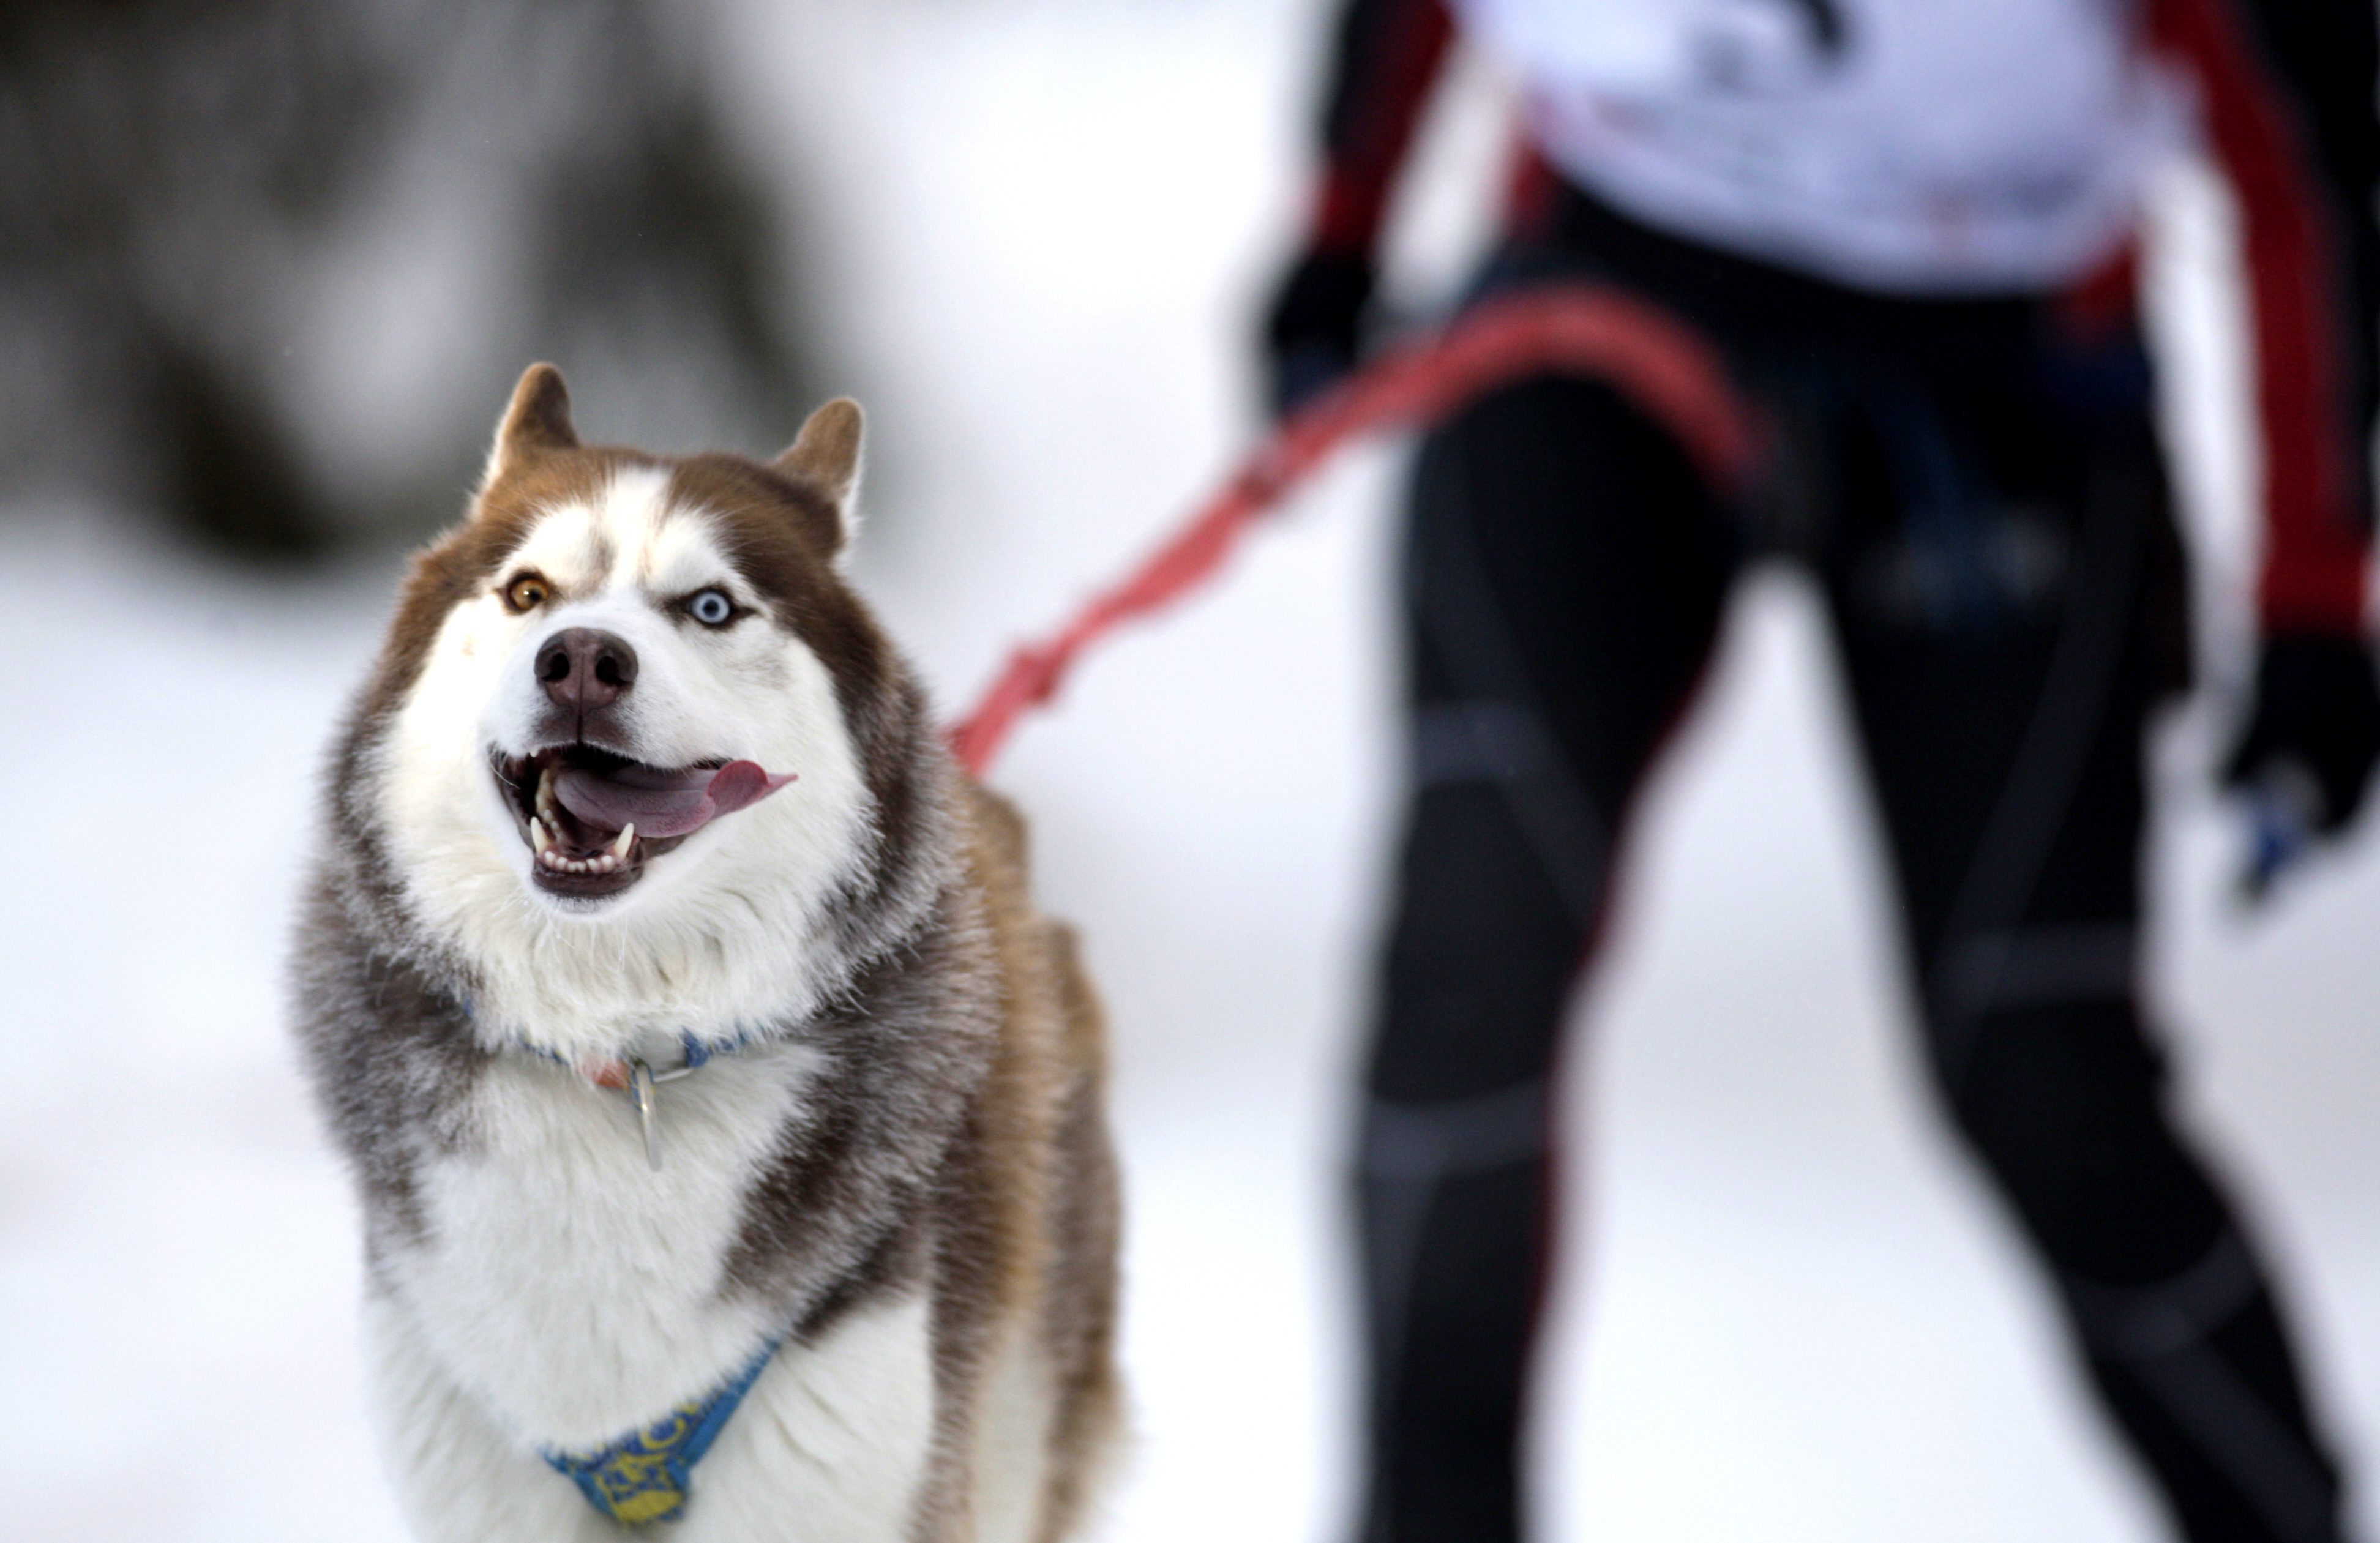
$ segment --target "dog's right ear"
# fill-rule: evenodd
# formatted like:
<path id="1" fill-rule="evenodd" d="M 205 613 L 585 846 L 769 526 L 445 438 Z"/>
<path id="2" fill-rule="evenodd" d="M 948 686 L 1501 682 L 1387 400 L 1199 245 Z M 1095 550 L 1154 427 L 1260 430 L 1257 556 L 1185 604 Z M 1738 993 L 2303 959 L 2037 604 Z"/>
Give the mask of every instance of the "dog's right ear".
<path id="1" fill-rule="evenodd" d="M 570 417 L 568 394 L 561 371 L 552 364 L 541 362 L 530 365 L 519 380 L 498 427 L 482 481 L 482 489 L 492 486 L 507 469 L 515 469 L 541 454 L 578 447 L 579 442 Z"/>

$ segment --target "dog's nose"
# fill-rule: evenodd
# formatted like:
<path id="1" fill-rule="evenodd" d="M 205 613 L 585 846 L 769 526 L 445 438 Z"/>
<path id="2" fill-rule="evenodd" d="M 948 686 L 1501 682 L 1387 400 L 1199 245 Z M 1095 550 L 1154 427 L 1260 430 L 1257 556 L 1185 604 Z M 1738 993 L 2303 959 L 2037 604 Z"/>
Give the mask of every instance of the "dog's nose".
<path id="1" fill-rule="evenodd" d="M 534 673 L 546 694 L 557 705 L 581 713 L 610 706 L 629 690 L 638 675 L 638 657 L 628 643 L 615 635 L 597 629 L 573 627 L 555 634 L 537 651 Z"/>

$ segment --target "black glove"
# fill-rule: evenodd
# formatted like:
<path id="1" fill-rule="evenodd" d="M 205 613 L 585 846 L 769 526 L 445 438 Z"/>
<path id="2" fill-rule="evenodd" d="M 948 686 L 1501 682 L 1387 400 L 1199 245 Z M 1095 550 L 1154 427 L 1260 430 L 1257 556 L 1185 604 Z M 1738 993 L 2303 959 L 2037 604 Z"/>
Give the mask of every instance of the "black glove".
<path id="1" fill-rule="evenodd" d="M 2356 637 L 2297 632 L 2267 638 L 2261 656 L 2252 713 L 2223 772 L 2226 785 L 2245 789 L 2293 766 L 2319 791 L 2321 807 L 2314 829 L 2323 833 L 2338 832 L 2354 818 L 2364 799 L 2375 759 L 2380 759 L 2380 687 L 2370 646 Z"/>
<path id="2" fill-rule="evenodd" d="M 1269 310 L 1264 332 L 1270 404 L 1276 416 L 1284 416 L 1351 371 L 1359 353 L 1366 315 L 1375 285 L 1375 273 L 1369 259 L 1360 254 L 1313 250 L 1303 256 L 1289 272 Z"/>

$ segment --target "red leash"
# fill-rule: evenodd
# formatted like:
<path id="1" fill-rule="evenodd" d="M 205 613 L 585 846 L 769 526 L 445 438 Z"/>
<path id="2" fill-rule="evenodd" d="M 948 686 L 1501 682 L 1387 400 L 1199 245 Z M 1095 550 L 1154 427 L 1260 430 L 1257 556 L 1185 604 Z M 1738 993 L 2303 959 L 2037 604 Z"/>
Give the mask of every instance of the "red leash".
<path id="1" fill-rule="evenodd" d="M 1123 622 L 1162 609 L 1212 576 L 1245 532 L 1349 438 L 1388 428 L 1427 427 L 1488 390 L 1535 375 L 1558 372 L 1605 381 L 1669 432 L 1719 488 L 1740 488 L 1757 451 L 1753 419 L 1710 346 L 1673 318 L 1623 293 L 1600 286 L 1572 285 L 1528 289 L 1480 303 L 1440 332 L 1389 350 L 1281 423 L 1176 535 L 1119 584 L 1090 601 L 1063 628 L 1044 641 L 1019 647 L 973 712 L 949 732 L 950 745 L 972 775 L 982 776 L 1026 711 L 1050 701 L 1082 652 Z"/>

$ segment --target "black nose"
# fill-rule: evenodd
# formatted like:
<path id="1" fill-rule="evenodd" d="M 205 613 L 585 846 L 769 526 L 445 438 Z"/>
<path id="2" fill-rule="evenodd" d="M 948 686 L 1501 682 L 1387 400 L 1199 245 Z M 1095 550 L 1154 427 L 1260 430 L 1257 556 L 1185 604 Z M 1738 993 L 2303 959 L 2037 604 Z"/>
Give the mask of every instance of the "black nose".
<path id="1" fill-rule="evenodd" d="M 567 628 L 554 635 L 539 650 L 535 662 L 536 677 L 548 696 L 558 706 L 582 712 L 610 706 L 629 690 L 638 674 L 637 654 L 625 641 L 608 632 L 588 628 Z"/>

